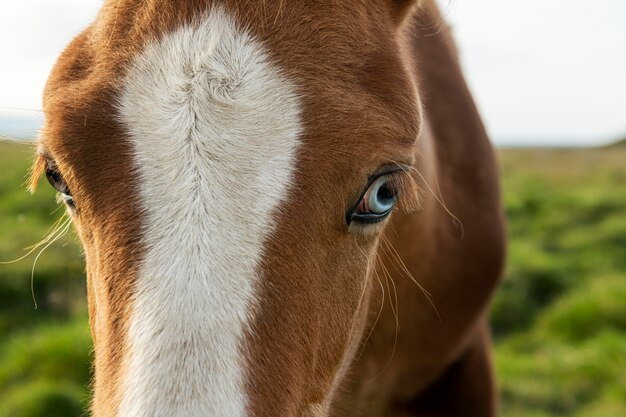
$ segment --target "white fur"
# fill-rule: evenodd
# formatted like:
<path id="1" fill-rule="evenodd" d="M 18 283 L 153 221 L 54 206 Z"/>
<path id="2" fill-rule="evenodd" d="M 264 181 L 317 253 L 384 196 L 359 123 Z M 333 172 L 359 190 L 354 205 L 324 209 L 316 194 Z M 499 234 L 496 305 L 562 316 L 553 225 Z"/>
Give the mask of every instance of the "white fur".
<path id="1" fill-rule="evenodd" d="M 258 266 L 263 254 L 263 244 L 273 227 L 273 215 L 286 196 L 293 173 L 300 129 L 300 107 L 294 85 L 271 63 L 261 44 L 236 26 L 236 22 L 219 9 L 213 9 L 205 19 L 194 25 L 183 27 L 147 46 L 129 70 L 119 104 L 119 113 L 134 147 L 136 166 L 140 180 L 140 200 L 144 208 L 143 236 L 146 249 L 137 282 L 128 338 L 129 347 L 119 417 L 226 416 L 246 416 L 245 370 L 246 363 L 242 348 L 245 330 L 254 318 L 256 283 L 260 280 Z"/>

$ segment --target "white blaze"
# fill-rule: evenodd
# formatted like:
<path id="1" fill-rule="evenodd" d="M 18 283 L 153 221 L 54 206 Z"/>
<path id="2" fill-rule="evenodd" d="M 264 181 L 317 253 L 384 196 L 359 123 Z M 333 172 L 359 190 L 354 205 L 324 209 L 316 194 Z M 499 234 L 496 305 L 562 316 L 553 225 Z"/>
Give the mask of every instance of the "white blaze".
<path id="1" fill-rule="evenodd" d="M 300 108 L 294 85 L 271 63 L 261 44 L 244 31 L 220 9 L 213 9 L 202 21 L 179 29 L 148 45 L 129 70 L 119 103 L 119 114 L 132 142 L 139 179 L 140 200 L 144 210 L 143 235 L 146 251 L 143 255 L 130 321 L 129 344 L 119 416 L 187 416 L 244 416 L 247 403 L 244 384 L 244 360 L 241 349 L 245 330 L 255 316 L 255 284 L 259 279 L 257 268 L 263 253 L 263 244 L 273 226 L 273 215 L 286 196 L 293 171 L 300 130 Z"/>

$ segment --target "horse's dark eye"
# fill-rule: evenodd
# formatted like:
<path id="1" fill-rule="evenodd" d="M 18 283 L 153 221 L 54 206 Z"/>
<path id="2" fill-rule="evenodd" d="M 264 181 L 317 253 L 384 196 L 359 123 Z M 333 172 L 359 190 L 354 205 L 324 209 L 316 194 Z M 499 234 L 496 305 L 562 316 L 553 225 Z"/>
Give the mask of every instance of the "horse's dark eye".
<path id="1" fill-rule="evenodd" d="M 48 181 L 54 189 L 60 193 L 60 196 L 63 201 L 70 206 L 74 205 L 72 194 L 60 173 L 54 168 L 47 168 L 45 172 L 46 177 Z"/>
<path id="2" fill-rule="evenodd" d="M 398 191 L 393 181 L 391 180 L 390 175 L 381 175 L 372 182 L 361 198 L 358 204 L 348 215 L 347 221 L 349 225 L 353 221 L 357 221 L 363 223 L 376 223 L 385 219 L 392 211 L 396 203 Z"/>

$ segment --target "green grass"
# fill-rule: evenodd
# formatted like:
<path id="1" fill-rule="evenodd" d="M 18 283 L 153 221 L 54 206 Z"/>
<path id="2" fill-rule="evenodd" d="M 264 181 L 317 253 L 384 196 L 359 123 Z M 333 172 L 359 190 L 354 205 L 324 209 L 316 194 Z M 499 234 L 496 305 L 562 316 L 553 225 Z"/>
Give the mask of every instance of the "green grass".
<path id="1" fill-rule="evenodd" d="M 31 293 L 31 273 L 38 250 L 24 260 L 8 264 L 0 264 L 0 375 L 0 417 L 81 416 L 85 410 L 88 396 L 90 338 L 86 315 L 86 294 L 84 278 L 84 266 L 76 240 L 70 231 L 41 254 L 34 270 L 32 288 L 39 308 L 35 309 Z M 0 233 L 0 262 L 13 260 L 25 254 L 24 248 L 40 242 L 54 222 L 62 216 L 50 186 L 44 186 L 32 197 L 24 186 L 34 150 L 31 146 L 0 142 Z"/>
<path id="2" fill-rule="evenodd" d="M 505 208 L 509 221 L 509 261 L 504 281 L 494 300 L 491 316 L 495 339 L 495 363 L 502 394 L 502 415 L 508 417 L 536 417 L 559 416 L 589 417 L 626 415 L 626 162 L 626 146 L 614 146 L 597 149 L 561 150 L 537 149 L 508 149 L 499 151 L 502 170 Z M 0 417 L 79 416 L 84 413 L 88 399 L 90 339 L 87 321 L 84 268 L 76 238 L 70 232 L 42 254 L 37 264 L 33 283 L 39 309 L 33 309 L 30 278 L 34 255 L 20 262 L 0 266 Z M 54 221 L 62 216 L 50 187 L 44 186 L 32 197 L 22 187 L 33 150 L 23 145 L 0 143 L 0 261 L 17 258 L 24 253 L 21 249 L 40 241 Z"/>
<path id="3" fill-rule="evenodd" d="M 509 261 L 506 276 L 492 306 L 492 323 L 496 339 L 495 353 L 497 374 L 502 387 L 502 416 L 568 416 L 585 417 L 626 415 L 626 275 L 626 148 L 621 145 L 599 149 L 557 150 L 541 149 L 508 149 L 500 151 L 504 191 L 510 238 Z"/>

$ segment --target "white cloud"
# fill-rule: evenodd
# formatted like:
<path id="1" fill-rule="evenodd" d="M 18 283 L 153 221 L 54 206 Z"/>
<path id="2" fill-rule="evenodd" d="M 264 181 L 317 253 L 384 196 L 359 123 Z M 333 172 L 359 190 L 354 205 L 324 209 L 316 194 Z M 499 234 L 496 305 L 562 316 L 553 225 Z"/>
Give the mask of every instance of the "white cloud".
<path id="1" fill-rule="evenodd" d="M 448 17 L 453 23 L 460 46 L 466 74 L 493 137 L 501 142 L 564 143 L 577 144 L 596 143 L 613 139 L 626 133 L 626 17 L 626 2 L 619 0 L 576 1 L 558 0 L 531 0 L 517 1 L 495 0 L 455 0 L 447 6 Z"/>
<path id="2" fill-rule="evenodd" d="M 31 116 L 33 112 L 27 112 L 17 109 L 41 109 L 41 94 L 48 75 L 57 57 L 70 40 L 89 24 L 93 19 L 102 3 L 102 0 L 32 0 L 10 1 L 3 0 L 0 4 L 0 14 L 2 21 L 0 28 L 0 56 L 2 60 L 0 67 L 0 114 L 19 117 Z"/>

